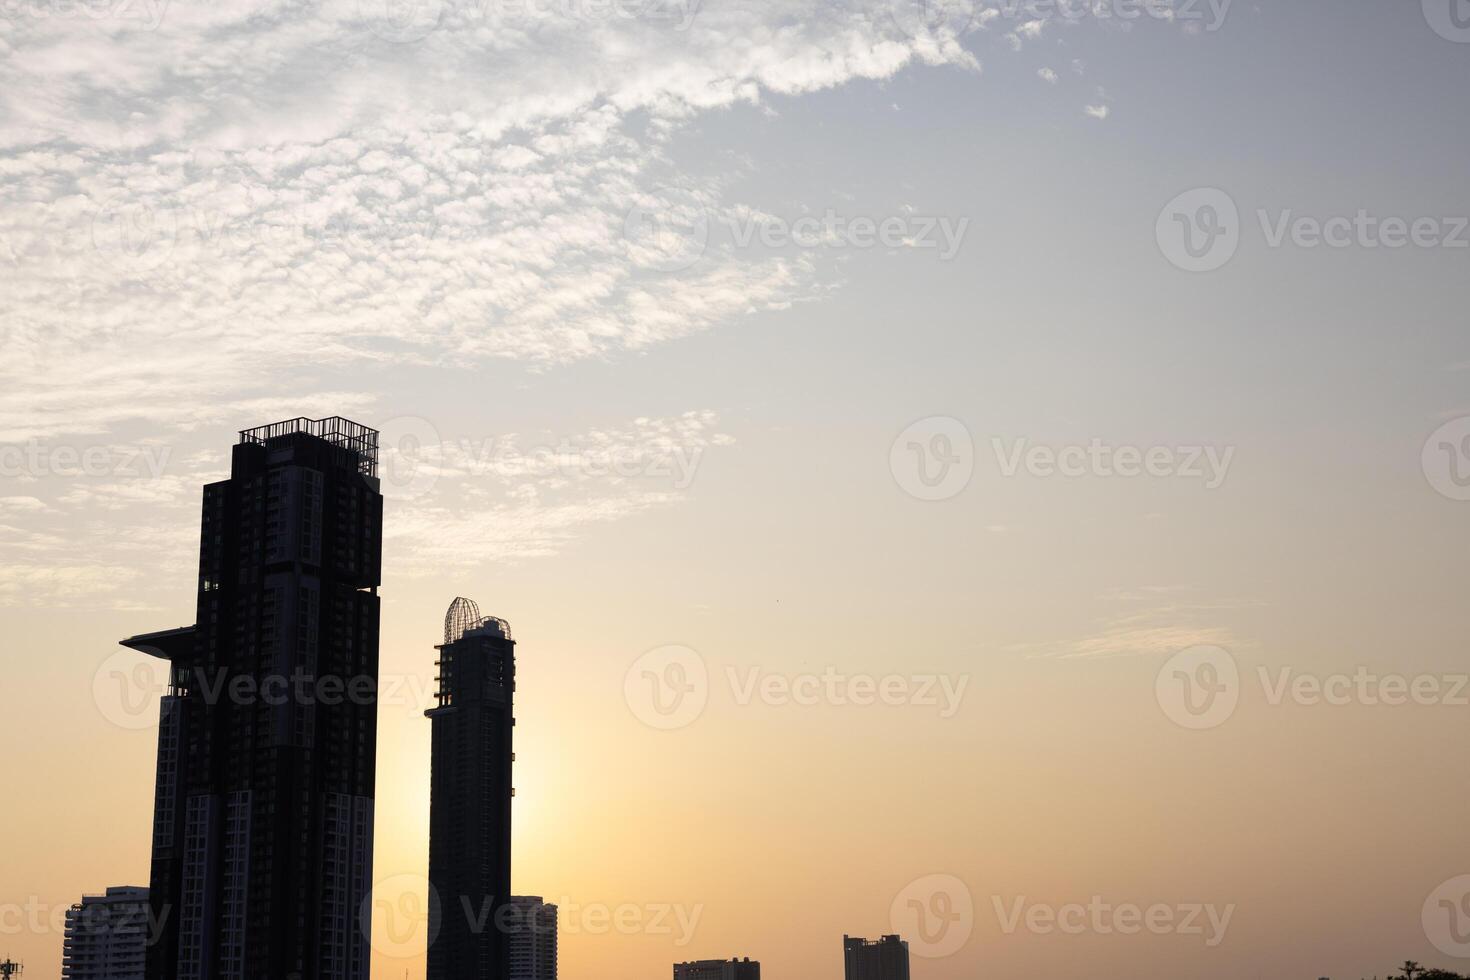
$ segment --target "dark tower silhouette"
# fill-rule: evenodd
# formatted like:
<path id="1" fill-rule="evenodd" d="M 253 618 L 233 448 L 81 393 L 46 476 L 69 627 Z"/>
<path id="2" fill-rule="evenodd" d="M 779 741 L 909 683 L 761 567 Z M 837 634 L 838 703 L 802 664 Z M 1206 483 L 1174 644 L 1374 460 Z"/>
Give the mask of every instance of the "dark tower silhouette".
<path id="1" fill-rule="evenodd" d="M 437 705 L 425 713 L 432 721 L 432 756 L 429 878 L 438 901 L 430 904 L 430 944 L 427 966 L 427 980 L 506 980 L 509 972 L 509 938 L 505 931 L 511 883 L 511 816 L 515 672 L 514 643 L 508 623 L 495 617 L 483 617 L 473 601 L 457 597 L 448 610 L 439 658 Z"/>
<path id="2" fill-rule="evenodd" d="M 313 980 L 367 980 L 368 936 L 359 919 L 371 890 L 382 523 L 382 499 L 376 474 L 378 432 L 336 417 L 318 420 L 300 418 L 242 432 L 233 450 L 230 479 L 204 487 L 196 625 L 133 637 L 122 644 L 171 661 L 170 687 L 161 704 L 150 900 L 162 936 L 147 951 L 148 980 L 242 980 L 267 977 Z"/>

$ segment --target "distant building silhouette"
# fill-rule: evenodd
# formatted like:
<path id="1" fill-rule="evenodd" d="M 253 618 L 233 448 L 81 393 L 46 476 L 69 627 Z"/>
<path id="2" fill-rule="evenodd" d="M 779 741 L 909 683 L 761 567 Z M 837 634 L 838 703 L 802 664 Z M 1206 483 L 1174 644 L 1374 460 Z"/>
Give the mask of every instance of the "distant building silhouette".
<path id="1" fill-rule="evenodd" d="M 509 980 L 557 980 L 557 941 L 558 909 L 556 905 L 547 904 L 539 897 L 512 897 L 509 919 Z"/>
<path id="2" fill-rule="evenodd" d="M 694 961 L 673 965 L 673 980 L 760 980 L 760 962 L 744 959 Z"/>
<path id="3" fill-rule="evenodd" d="M 134 886 L 108 887 L 104 895 L 85 897 L 66 912 L 62 961 L 62 977 L 66 980 L 143 980 L 145 973 L 145 958 L 149 932 L 148 889 Z"/>
<path id="4" fill-rule="evenodd" d="M 887 935 L 876 941 L 844 936 L 845 980 L 910 980 L 908 943 L 896 935 Z"/>
<path id="5" fill-rule="evenodd" d="M 511 819 L 515 670 L 515 644 L 506 621 L 481 615 L 474 601 L 458 597 L 450 606 L 439 651 L 437 705 L 425 713 L 432 721 L 432 758 L 429 879 L 440 901 L 430 904 L 430 935 L 437 937 L 428 949 L 427 980 L 505 980 L 509 971 L 509 938 L 505 930 L 511 878 Z"/>
<path id="6" fill-rule="evenodd" d="M 204 487 L 196 625 L 129 638 L 122 644 L 171 661 L 170 686 L 161 704 L 150 901 L 161 935 L 148 952 L 147 980 L 241 980 L 264 977 L 310 980 L 367 980 L 368 938 L 358 919 L 371 888 L 383 499 L 376 474 L 378 432 L 341 418 L 297 419 L 241 432 L 232 456 L 230 478 Z"/>

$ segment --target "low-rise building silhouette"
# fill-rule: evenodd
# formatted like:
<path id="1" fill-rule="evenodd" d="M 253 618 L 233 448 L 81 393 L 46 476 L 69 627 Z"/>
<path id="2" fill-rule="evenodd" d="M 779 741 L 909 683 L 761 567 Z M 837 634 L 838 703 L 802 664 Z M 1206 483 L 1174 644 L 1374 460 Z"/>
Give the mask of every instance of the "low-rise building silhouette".
<path id="1" fill-rule="evenodd" d="M 510 902 L 511 910 L 509 917 L 509 980 L 557 980 L 557 931 L 558 909 L 556 905 L 546 903 L 539 897 L 512 897 Z"/>
<path id="2" fill-rule="evenodd" d="M 66 912 L 61 976 L 66 980 L 143 980 L 149 934 L 148 889 L 134 886 L 108 887 L 103 895 L 86 896 Z"/>
<path id="3" fill-rule="evenodd" d="M 844 936 L 845 980 L 910 980 L 908 943 L 896 935 L 886 935 L 875 941 L 852 937 Z"/>
<path id="4" fill-rule="evenodd" d="M 673 972 L 674 980 L 760 980 L 760 962 L 744 959 L 693 961 L 674 965 Z"/>

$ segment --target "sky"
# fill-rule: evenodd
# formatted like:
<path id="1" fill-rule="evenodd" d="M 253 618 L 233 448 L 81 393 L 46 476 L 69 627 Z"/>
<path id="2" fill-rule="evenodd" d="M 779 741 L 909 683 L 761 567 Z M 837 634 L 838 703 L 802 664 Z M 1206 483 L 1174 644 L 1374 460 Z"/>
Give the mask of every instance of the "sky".
<path id="1" fill-rule="evenodd" d="M 752 956 L 768 977 L 839 978 L 842 935 L 905 934 L 918 980 L 1032 976 L 1353 977 L 1385 974 L 1403 960 L 1470 969 L 1470 854 L 1464 846 L 1467 605 L 1462 601 L 1470 499 L 1469 10 L 1463 0 L 1081 3 L 735 0 L 241 0 L 0 0 L 0 718 L 10 746 L 0 773 L 0 949 L 38 978 L 60 975 L 59 915 L 82 895 L 147 880 L 158 693 L 151 663 L 116 640 L 193 621 L 200 485 L 225 477 L 237 430 L 289 417 L 343 415 L 381 429 L 386 510 L 372 976 L 423 976 L 430 682 L 445 607 L 461 594 L 512 623 L 518 642 L 515 889 L 561 905 L 561 976 L 653 980 L 684 959 Z"/>

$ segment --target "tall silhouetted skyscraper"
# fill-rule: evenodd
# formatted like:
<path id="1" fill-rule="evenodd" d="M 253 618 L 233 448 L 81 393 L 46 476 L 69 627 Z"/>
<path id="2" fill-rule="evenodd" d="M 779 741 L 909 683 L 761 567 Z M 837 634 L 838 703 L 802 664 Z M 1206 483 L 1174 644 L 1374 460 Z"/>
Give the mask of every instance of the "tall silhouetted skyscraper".
<path id="1" fill-rule="evenodd" d="M 437 706 L 425 713 L 432 721 L 432 756 L 429 878 L 440 902 L 431 905 L 430 934 L 437 937 L 428 950 L 427 980 L 506 980 L 509 968 L 508 916 L 502 911 L 511 897 L 511 815 L 515 672 L 514 641 L 506 621 L 481 615 L 474 601 L 457 597 L 446 614 L 443 644 L 439 649 Z"/>
<path id="2" fill-rule="evenodd" d="M 910 980 L 908 944 L 896 935 L 888 935 L 874 941 L 844 936 L 845 980 Z"/>
<path id="3" fill-rule="evenodd" d="M 171 660 L 170 687 L 161 705 L 150 902 L 162 935 L 148 953 L 148 980 L 236 980 L 295 977 L 305 980 L 367 980 L 369 942 L 358 916 L 371 887 L 383 498 L 376 475 L 378 432 L 336 417 L 318 420 L 300 418 L 242 432 L 233 452 L 230 479 L 204 487 L 196 625 L 130 638 L 123 645 Z"/>
<path id="4" fill-rule="evenodd" d="M 547 904 L 539 897 L 512 897 L 509 933 L 509 980 L 557 980 L 557 931 L 558 909 L 556 905 Z"/>
<path id="5" fill-rule="evenodd" d="M 107 888 L 104 895 L 86 896 L 66 912 L 62 964 L 62 980 L 144 980 L 146 946 L 149 935 L 148 889 L 124 886 Z"/>

